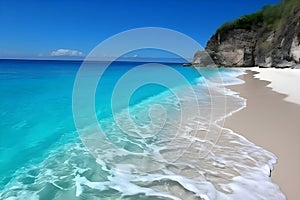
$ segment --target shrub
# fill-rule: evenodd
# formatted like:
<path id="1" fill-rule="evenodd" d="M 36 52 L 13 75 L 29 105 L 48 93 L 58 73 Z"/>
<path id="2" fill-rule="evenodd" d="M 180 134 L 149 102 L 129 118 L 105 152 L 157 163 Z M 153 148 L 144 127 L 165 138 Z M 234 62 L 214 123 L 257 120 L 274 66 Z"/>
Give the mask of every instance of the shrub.
<path id="1" fill-rule="evenodd" d="M 296 9 L 300 8 L 300 1 L 298 0 L 283 0 L 283 1 L 276 5 L 269 5 L 265 6 L 259 11 L 253 14 L 243 16 L 234 21 L 228 22 L 222 25 L 217 31 L 217 32 L 222 33 L 230 31 L 228 30 L 239 29 L 244 29 L 249 30 L 254 29 L 258 27 L 263 27 L 263 26 L 267 29 L 271 30 L 275 30 L 279 26 L 280 22 L 281 22 L 287 19 L 292 12 Z"/>

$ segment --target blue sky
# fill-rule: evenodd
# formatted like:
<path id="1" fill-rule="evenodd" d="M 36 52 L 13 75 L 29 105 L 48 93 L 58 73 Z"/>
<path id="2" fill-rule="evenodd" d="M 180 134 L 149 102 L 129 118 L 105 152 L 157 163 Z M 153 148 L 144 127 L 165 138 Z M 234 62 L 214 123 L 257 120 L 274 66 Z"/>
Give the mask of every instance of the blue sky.
<path id="1" fill-rule="evenodd" d="M 235 0 L 156 0 L 149 1 L 141 0 L 113 0 L 109 1 L 93 0 L 38 0 L 0 0 L 0 58 L 42 58 L 67 54 L 80 57 L 86 55 L 97 45 L 102 41 L 115 34 L 129 29 L 141 27 L 162 27 L 176 30 L 185 34 L 191 37 L 197 41 L 203 46 L 218 27 L 227 21 L 232 20 L 242 15 L 252 13 L 258 10 L 265 5 L 278 3 L 280 0 L 253 0 L 249 1 Z"/>

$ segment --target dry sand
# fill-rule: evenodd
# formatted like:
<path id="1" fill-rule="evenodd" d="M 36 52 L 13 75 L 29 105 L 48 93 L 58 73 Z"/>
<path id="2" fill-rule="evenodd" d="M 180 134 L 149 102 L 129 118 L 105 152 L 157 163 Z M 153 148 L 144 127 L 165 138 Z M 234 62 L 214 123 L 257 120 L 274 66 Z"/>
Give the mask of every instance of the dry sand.
<path id="1" fill-rule="evenodd" d="M 266 68 L 268 69 L 255 67 L 250 69 L 253 71 L 260 72 L 253 77 L 258 78 L 261 80 L 264 80 L 272 82 L 267 86 L 272 88 L 273 90 L 283 94 L 287 94 L 288 96 L 283 99 L 289 102 L 296 103 L 300 105 L 300 70 L 298 69 L 286 69 Z"/>
<path id="2" fill-rule="evenodd" d="M 281 189 L 286 195 L 287 199 L 292 200 L 298 200 L 300 197 L 300 105 L 282 100 L 285 99 L 297 102 L 296 92 L 300 93 L 299 87 L 300 81 L 300 76 L 298 76 L 298 85 L 294 85 L 287 81 L 288 76 L 277 81 L 276 83 L 280 88 L 275 86 L 273 89 L 290 95 L 293 98 L 287 98 L 287 95 L 278 93 L 274 91 L 270 87 L 266 87 L 270 82 L 265 81 L 254 78 L 254 75 L 259 76 L 257 72 L 246 70 L 247 74 L 240 76 L 245 82 L 244 84 L 232 86 L 230 88 L 240 93 L 241 96 L 247 99 L 247 107 L 225 119 L 225 127 L 229 128 L 238 133 L 244 136 L 249 140 L 273 153 L 278 157 L 278 161 L 272 174 L 272 179 L 279 185 Z M 270 73 L 263 72 L 259 78 L 270 80 L 279 79 L 276 75 L 269 77 Z M 279 89 L 284 88 L 282 84 L 289 89 L 283 91 Z M 268 77 L 262 75 L 265 73 Z"/>

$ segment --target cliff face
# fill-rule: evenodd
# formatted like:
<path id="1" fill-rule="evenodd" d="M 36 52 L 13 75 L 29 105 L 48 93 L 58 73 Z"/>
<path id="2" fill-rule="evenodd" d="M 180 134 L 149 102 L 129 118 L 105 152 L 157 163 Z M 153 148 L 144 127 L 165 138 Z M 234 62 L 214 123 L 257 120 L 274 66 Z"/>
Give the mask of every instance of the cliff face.
<path id="1" fill-rule="evenodd" d="M 264 13 L 257 13 L 253 15 L 238 19 L 239 21 L 232 22 L 218 29 L 215 34 L 211 37 L 206 46 L 206 50 L 210 55 L 215 63 L 222 66 L 228 66 L 245 67 L 250 66 L 273 67 L 291 67 L 300 63 L 300 7 L 294 8 L 284 17 L 282 17 L 275 22 L 272 21 L 271 25 L 266 25 L 266 17 L 264 17 Z"/>
<path id="2" fill-rule="evenodd" d="M 257 33 L 253 31 L 250 31 L 242 29 L 236 29 L 228 31 L 227 33 L 216 33 L 209 41 L 207 45 L 206 49 L 211 56 L 214 61 L 217 65 L 232 66 L 251 66 L 255 65 L 254 59 L 255 59 L 254 55 L 257 41 L 256 42 L 256 37 Z"/>

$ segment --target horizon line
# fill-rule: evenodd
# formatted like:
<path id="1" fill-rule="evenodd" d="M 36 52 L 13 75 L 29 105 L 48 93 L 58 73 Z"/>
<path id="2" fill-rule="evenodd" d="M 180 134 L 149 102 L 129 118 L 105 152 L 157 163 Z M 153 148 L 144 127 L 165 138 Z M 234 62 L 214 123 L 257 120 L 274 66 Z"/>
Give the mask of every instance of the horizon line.
<path id="1" fill-rule="evenodd" d="M 113 60 L 94 60 L 76 59 L 45 59 L 27 58 L 0 58 L 0 61 L 51 61 L 56 62 L 54 61 L 65 62 L 136 62 L 149 63 L 153 62 L 166 63 L 183 64 L 187 62 L 183 62 L 184 58 L 150 58 L 144 57 L 148 59 L 149 60 L 136 60 L 138 59 L 129 60 L 123 59 L 125 60 L 117 60 L 119 59 Z M 154 60 L 156 59 L 164 59 L 162 60 Z M 171 62 L 173 61 L 177 60 L 177 62 Z M 182 60 L 182 62 L 178 62 L 180 60 Z"/>

